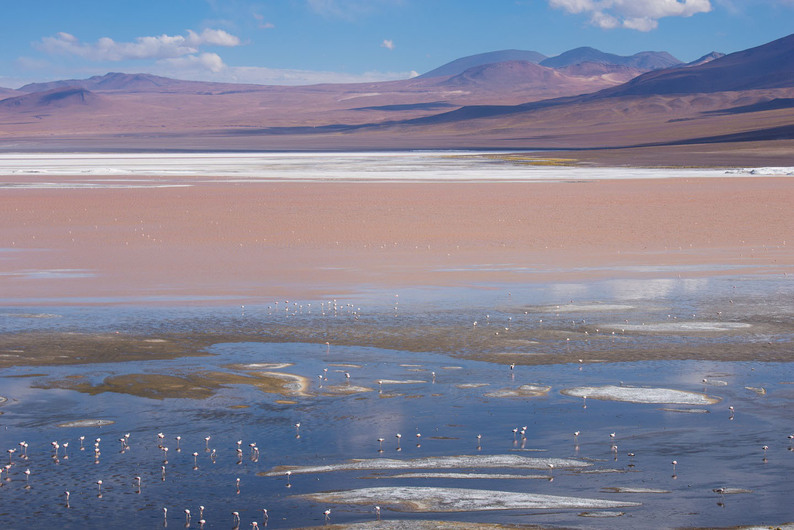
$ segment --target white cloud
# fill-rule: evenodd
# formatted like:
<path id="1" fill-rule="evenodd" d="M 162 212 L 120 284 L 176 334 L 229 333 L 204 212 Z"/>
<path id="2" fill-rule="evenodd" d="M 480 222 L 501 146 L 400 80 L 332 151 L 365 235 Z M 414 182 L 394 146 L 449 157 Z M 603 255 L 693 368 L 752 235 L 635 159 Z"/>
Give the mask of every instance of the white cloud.
<path id="1" fill-rule="evenodd" d="M 393 40 L 385 39 L 382 42 L 381 47 L 385 48 L 389 50 L 394 50 L 395 46 Z"/>
<path id="2" fill-rule="evenodd" d="M 214 73 L 220 72 L 227 68 L 220 56 L 214 53 L 202 53 L 198 55 L 189 55 L 181 57 L 165 59 L 158 62 L 161 64 L 168 65 L 170 71 L 184 71 L 207 70 Z"/>
<path id="3" fill-rule="evenodd" d="M 590 24 L 606 29 L 621 27 L 642 31 L 649 31 L 655 29 L 658 25 L 658 20 L 667 17 L 688 17 L 695 14 L 710 12 L 712 7 L 709 0 L 548 0 L 550 7 L 561 9 L 573 14 L 585 13 L 590 15 Z"/>
<path id="4" fill-rule="evenodd" d="M 166 35 L 137 37 L 134 42 L 117 42 L 108 37 L 101 38 L 94 43 L 85 43 L 69 33 L 61 32 L 51 37 L 45 37 L 35 46 L 46 53 L 57 55 L 73 55 L 93 61 L 119 61 L 131 59 L 161 59 L 182 57 L 197 54 L 203 45 L 227 46 L 238 46 L 240 42 L 239 38 L 222 30 L 214 29 L 206 29 L 199 34 L 189 29 L 186 36 L 179 35 L 173 36 Z"/>

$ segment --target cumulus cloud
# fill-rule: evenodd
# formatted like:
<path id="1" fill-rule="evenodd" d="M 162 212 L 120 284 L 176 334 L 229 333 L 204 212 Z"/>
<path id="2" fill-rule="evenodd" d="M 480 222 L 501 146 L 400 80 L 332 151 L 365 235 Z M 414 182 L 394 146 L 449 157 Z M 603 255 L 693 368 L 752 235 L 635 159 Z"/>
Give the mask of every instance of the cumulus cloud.
<path id="1" fill-rule="evenodd" d="M 619 27 L 641 31 L 649 31 L 655 29 L 658 25 L 658 20 L 667 17 L 688 17 L 695 14 L 710 12 L 712 7 L 709 0 L 548 0 L 551 7 L 562 9 L 573 14 L 589 14 L 591 24 L 604 29 L 611 29 Z"/>
<path id="2" fill-rule="evenodd" d="M 385 48 L 389 50 L 394 50 L 395 46 L 393 40 L 385 39 L 381 42 L 381 47 Z"/>
<path id="3" fill-rule="evenodd" d="M 239 38 L 222 30 L 216 29 L 205 29 L 200 34 L 188 29 L 187 35 L 166 35 L 137 37 L 134 42 L 117 42 L 108 37 L 103 37 L 92 43 L 83 42 L 73 35 L 63 32 L 50 37 L 43 37 L 36 47 L 49 54 L 62 55 L 72 55 L 93 61 L 120 61 L 132 59 L 163 59 L 184 57 L 198 54 L 201 47 L 207 45 L 231 47 L 240 45 Z"/>
<path id="4" fill-rule="evenodd" d="M 158 62 L 161 64 L 168 65 L 169 70 L 181 70 L 185 71 L 200 70 L 207 70 L 216 73 L 220 72 L 226 68 L 226 66 L 220 56 L 214 53 L 203 53 L 196 55 L 189 55 L 181 57 L 165 59 Z"/>

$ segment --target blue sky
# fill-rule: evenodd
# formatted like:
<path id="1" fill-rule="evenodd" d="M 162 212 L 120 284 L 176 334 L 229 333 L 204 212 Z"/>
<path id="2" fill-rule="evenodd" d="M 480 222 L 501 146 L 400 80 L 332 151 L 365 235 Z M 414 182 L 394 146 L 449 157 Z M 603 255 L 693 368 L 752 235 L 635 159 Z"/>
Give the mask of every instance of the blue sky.
<path id="1" fill-rule="evenodd" d="M 729 53 L 762 44 L 794 32 L 794 0 L 143 0 L 0 0 L 0 86 L 14 88 L 33 81 L 88 77 L 113 71 L 150 73 L 185 79 L 281 84 L 376 81 L 407 78 L 463 56 L 504 49 L 534 50 L 550 56 L 580 46 L 591 46 L 606 52 L 628 55 L 645 50 L 667 51 L 686 62 L 714 50 Z"/>

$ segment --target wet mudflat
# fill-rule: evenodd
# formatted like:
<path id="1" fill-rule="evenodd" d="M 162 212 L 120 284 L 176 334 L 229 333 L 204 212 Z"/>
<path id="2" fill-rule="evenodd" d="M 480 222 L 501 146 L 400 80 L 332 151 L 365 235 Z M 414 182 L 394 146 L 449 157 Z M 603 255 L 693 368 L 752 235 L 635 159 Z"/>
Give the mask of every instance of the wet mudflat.
<path id="1" fill-rule="evenodd" d="M 794 520 L 788 485 L 794 466 L 792 407 L 794 400 L 794 283 L 787 277 L 737 275 L 713 278 L 613 280 L 561 284 L 487 285 L 463 289 L 376 290 L 334 300 L 278 300 L 221 306 L 150 307 L 119 305 L 4 308 L 2 319 L 0 447 L 2 458 L 0 525 L 8 527 L 192 527 L 227 528 L 253 526 L 276 528 L 369 523 L 446 523 L 609 528 L 771 525 Z"/>

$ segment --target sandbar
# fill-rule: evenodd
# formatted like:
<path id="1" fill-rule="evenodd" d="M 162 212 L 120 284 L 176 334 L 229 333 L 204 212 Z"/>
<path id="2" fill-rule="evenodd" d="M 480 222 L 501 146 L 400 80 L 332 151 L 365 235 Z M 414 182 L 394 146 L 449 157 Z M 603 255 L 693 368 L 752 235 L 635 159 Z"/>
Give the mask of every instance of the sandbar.
<path id="1" fill-rule="evenodd" d="M 507 509 L 590 509 L 640 506 L 640 503 L 581 498 L 517 492 L 455 488 L 409 487 L 382 487 L 343 491 L 308 494 L 301 497 L 318 502 L 352 504 L 384 504 L 397 511 L 422 512 L 462 512 Z"/>

